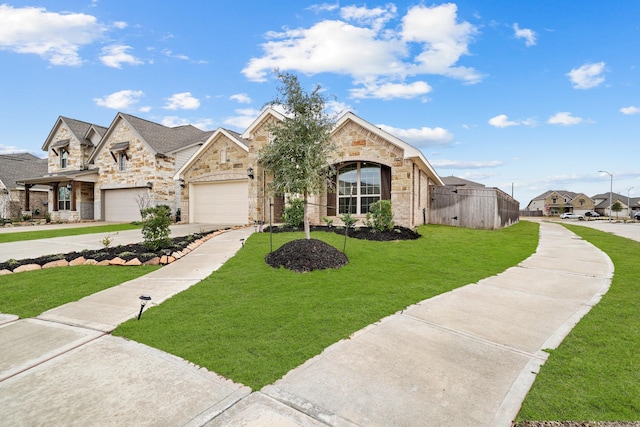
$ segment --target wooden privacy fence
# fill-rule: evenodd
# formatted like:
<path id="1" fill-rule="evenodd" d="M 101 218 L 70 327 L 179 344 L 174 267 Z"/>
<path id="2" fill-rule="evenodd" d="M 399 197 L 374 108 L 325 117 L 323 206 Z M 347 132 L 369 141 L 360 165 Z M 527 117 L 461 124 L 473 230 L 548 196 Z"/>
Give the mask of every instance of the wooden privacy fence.
<path id="1" fill-rule="evenodd" d="M 497 229 L 507 227 L 518 221 L 519 217 L 519 202 L 497 188 L 477 187 L 429 186 L 430 196 L 429 223 L 481 229 Z"/>

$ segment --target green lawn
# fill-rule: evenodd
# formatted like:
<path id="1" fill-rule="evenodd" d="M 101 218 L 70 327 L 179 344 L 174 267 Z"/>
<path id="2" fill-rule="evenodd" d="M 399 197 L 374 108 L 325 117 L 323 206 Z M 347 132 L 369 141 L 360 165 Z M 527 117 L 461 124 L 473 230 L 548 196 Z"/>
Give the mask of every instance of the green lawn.
<path id="1" fill-rule="evenodd" d="M 8 314 L 14 314 L 22 318 L 34 317 L 45 311 L 82 298 L 105 289 L 128 281 L 160 268 L 156 266 L 134 266 L 130 267 L 114 266 L 75 266 L 64 268 L 52 268 L 0 276 L 0 312 Z"/>
<path id="2" fill-rule="evenodd" d="M 4 243 L 20 241 L 33 240 L 49 238 L 69 236 L 99 233 L 114 233 L 120 231 L 135 229 L 140 229 L 143 225 L 132 223 L 119 224 L 92 226 L 69 228 L 53 228 L 49 230 L 32 231 L 25 231 L 6 233 L 0 233 L 0 243 Z M 27 230 L 29 227 L 23 227 Z"/>
<path id="3" fill-rule="evenodd" d="M 548 360 L 544 365 L 522 407 L 517 421 L 543 421 L 560 420 L 589 421 L 640 421 L 640 265 L 638 258 L 640 251 L 640 243 L 587 227 L 577 226 L 565 226 L 608 254 L 616 267 L 611 287 L 600 302 L 580 321 L 558 348 L 552 351 Z"/>
<path id="4" fill-rule="evenodd" d="M 147 312 L 141 321 L 123 323 L 114 333 L 149 345 L 179 356 L 233 380 L 257 389 L 274 382 L 290 370 L 319 353 L 328 346 L 364 327 L 419 301 L 498 273 L 518 263 L 535 251 L 538 239 L 538 224 L 524 221 L 506 229 L 490 231 L 430 225 L 419 228 L 423 237 L 414 241 L 390 242 L 374 242 L 349 239 L 346 251 L 350 263 L 343 268 L 299 274 L 283 269 L 276 270 L 265 264 L 264 257 L 269 251 L 269 233 L 252 234 L 240 252 L 204 281 Z M 311 235 L 341 249 L 343 244 L 343 236 L 318 232 Z M 274 249 L 290 240 L 303 237 L 302 233 L 273 234 Z"/>

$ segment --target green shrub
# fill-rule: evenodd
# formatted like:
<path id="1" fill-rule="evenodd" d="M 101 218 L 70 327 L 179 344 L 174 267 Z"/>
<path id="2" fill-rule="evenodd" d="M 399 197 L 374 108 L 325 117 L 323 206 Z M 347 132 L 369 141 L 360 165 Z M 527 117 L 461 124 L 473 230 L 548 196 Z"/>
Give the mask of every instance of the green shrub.
<path id="1" fill-rule="evenodd" d="M 365 223 L 367 227 L 369 227 L 375 231 L 380 231 L 380 232 L 393 230 L 394 226 L 391 201 L 387 200 L 380 200 L 371 204 L 367 213 Z"/>
<path id="2" fill-rule="evenodd" d="M 143 219 L 142 233 L 144 240 L 143 245 L 148 249 L 154 251 L 165 248 L 171 244 L 171 240 L 169 238 L 170 231 L 169 226 L 171 222 L 170 211 L 169 207 L 165 205 L 146 208 L 141 210 L 141 214 Z"/>
<path id="3" fill-rule="evenodd" d="M 291 199 L 288 201 L 288 205 L 285 209 L 283 215 L 283 220 L 286 226 L 294 228 L 298 228 L 302 226 L 304 222 L 304 205 L 302 199 Z"/>
<path id="4" fill-rule="evenodd" d="M 344 213 L 346 214 L 341 215 L 341 219 L 347 229 L 353 229 L 358 220 L 357 219 L 352 217 L 353 216 L 349 213 Z"/>

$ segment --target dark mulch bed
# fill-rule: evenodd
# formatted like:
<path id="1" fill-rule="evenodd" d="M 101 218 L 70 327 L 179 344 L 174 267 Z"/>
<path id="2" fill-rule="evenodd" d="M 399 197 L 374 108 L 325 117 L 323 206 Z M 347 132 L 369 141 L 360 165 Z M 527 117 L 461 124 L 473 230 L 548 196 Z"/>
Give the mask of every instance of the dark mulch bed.
<path id="1" fill-rule="evenodd" d="M 110 260 L 117 257 L 127 261 L 137 258 L 143 263 L 151 259 L 165 255 L 169 255 L 174 252 L 182 250 L 194 241 L 200 239 L 214 231 L 196 233 L 191 235 L 178 237 L 170 239 L 170 244 L 165 248 L 156 251 L 152 251 L 148 249 L 141 243 L 101 248 L 97 250 L 85 250 L 77 252 L 72 252 L 64 254 L 55 254 L 34 258 L 18 260 L 9 260 L 0 264 L 0 270 L 8 269 L 13 270 L 21 265 L 34 264 L 43 265 L 51 261 L 62 260 L 71 261 L 77 258 L 82 257 L 89 259 L 93 259 L 99 262 L 105 260 Z"/>
<path id="2" fill-rule="evenodd" d="M 348 259 L 345 254 L 332 246 L 322 241 L 315 239 L 299 239 L 287 243 L 265 257 L 266 263 L 275 268 L 283 267 L 296 272 L 305 272 L 330 268 L 339 268 L 348 263 Z"/>
<path id="3" fill-rule="evenodd" d="M 296 272 L 304 272 L 332 268 L 339 268 L 348 263 L 348 259 L 345 254 L 328 244 L 316 239 L 300 239 L 289 242 L 265 257 L 266 263 L 275 268 L 283 267 Z M 390 231 L 382 232 L 365 227 L 347 230 L 343 227 L 332 227 L 312 226 L 311 231 L 333 232 L 342 235 L 346 232 L 348 237 L 377 241 L 413 240 L 419 238 L 421 235 L 405 227 L 396 227 Z M 277 227 L 267 227 L 264 231 L 274 233 L 302 231 L 302 229 L 279 226 Z"/>
<path id="4" fill-rule="evenodd" d="M 367 240 L 378 241 L 413 240 L 422 236 L 420 234 L 408 228 L 396 226 L 393 230 L 383 232 L 366 227 L 359 227 L 354 229 L 350 229 L 346 232 L 348 237 Z M 344 227 L 311 226 L 311 231 L 333 232 L 337 234 L 344 235 L 346 230 Z M 269 232 L 278 233 L 282 232 L 305 231 L 301 228 L 295 228 L 280 226 L 266 227 L 264 232 Z"/>

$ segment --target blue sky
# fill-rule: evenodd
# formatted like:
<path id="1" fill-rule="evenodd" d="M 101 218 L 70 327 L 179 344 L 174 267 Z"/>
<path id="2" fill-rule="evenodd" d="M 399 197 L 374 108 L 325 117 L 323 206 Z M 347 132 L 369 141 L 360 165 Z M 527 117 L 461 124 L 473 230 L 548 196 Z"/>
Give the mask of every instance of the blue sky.
<path id="1" fill-rule="evenodd" d="M 42 145 L 59 115 L 108 126 L 119 111 L 171 126 L 190 123 L 207 130 L 223 127 L 241 132 L 276 94 L 273 68 L 297 74 L 306 90 L 318 84 L 331 96 L 330 111 L 349 110 L 420 149 L 441 176 L 455 175 L 512 193 L 523 209 L 532 198 L 551 188 L 585 193 L 590 196 L 609 191 L 611 176 L 597 172 L 602 169 L 613 174 L 613 192 L 640 196 L 640 4 L 637 0 L 599 1 L 460 1 L 453 3 L 407 1 L 358 3 L 305 1 L 275 2 L 235 0 L 163 2 L 143 0 L 35 0 L 0 2 L 0 153 L 28 151 L 43 157 Z"/>

